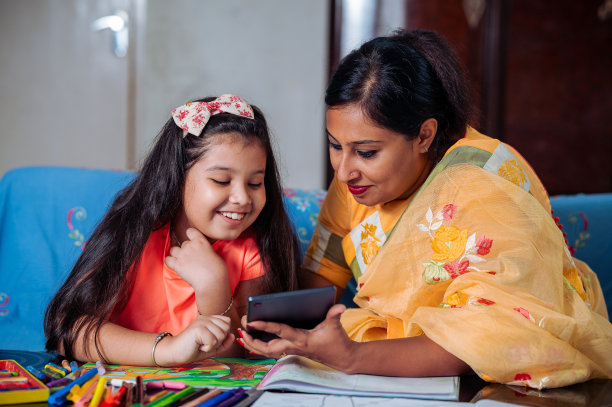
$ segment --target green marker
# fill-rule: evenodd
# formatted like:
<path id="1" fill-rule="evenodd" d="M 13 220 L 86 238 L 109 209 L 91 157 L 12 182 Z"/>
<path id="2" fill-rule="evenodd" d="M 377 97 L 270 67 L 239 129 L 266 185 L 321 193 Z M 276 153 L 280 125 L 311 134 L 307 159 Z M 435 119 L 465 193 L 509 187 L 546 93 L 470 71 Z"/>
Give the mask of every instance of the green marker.
<path id="1" fill-rule="evenodd" d="M 147 405 L 147 407 L 151 406 L 154 407 L 165 407 L 182 398 L 194 392 L 195 388 L 189 386 L 184 389 L 180 391 L 175 393 L 171 393 L 157 400 L 152 403 Z"/>

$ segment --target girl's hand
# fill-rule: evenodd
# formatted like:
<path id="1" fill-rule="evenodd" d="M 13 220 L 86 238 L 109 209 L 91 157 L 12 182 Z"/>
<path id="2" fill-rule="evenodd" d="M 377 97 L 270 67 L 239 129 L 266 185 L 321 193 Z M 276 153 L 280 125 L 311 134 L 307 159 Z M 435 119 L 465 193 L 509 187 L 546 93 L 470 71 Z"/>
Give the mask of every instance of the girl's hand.
<path id="1" fill-rule="evenodd" d="M 165 263 L 182 277 L 187 282 L 193 287 L 196 293 L 201 293 L 207 290 L 212 290 L 224 292 L 229 292 L 229 284 L 226 265 L 222 258 L 215 253 L 207 238 L 199 231 L 193 228 L 187 228 L 186 233 L 188 239 L 183 242 L 180 247 L 172 247 L 170 250 L 170 255 L 165 258 Z"/>
<path id="2" fill-rule="evenodd" d="M 155 350 L 155 359 L 158 364 L 162 366 L 166 366 L 189 363 L 216 356 L 229 348 L 234 341 L 234 335 L 230 333 L 230 318 L 218 315 L 208 316 L 198 315 L 185 330 L 176 336 L 168 336 L 159 342 Z"/>
<path id="3" fill-rule="evenodd" d="M 265 342 L 254 338 L 246 332 L 246 315 L 242 319 L 243 330 L 239 330 L 242 339 L 237 340 L 249 351 L 272 358 L 278 358 L 285 354 L 291 354 L 304 356 L 345 372 L 350 372 L 352 359 L 351 355 L 358 343 L 351 340 L 344 330 L 340 322 L 340 316 L 347 308 L 343 305 L 334 305 L 328 312 L 324 321 L 311 330 L 297 329 L 281 323 L 258 321 L 254 321 L 247 324 L 252 328 L 276 334 L 280 338 Z"/>

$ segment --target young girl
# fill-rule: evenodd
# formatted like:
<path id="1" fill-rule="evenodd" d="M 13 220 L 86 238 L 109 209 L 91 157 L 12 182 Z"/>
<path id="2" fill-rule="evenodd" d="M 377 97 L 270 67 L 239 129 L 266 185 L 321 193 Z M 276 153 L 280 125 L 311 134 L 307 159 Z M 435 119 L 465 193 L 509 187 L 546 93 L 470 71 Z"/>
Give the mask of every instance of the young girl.
<path id="1" fill-rule="evenodd" d="M 185 363 L 221 354 L 236 356 L 242 349 L 233 345 L 234 331 L 246 309 L 246 298 L 263 293 L 295 289 L 299 254 L 296 238 L 283 205 L 281 187 L 265 119 L 258 108 L 233 95 L 221 95 L 192 102 L 175 109 L 159 135 L 138 176 L 119 194 L 91 237 L 66 281 L 49 304 L 45 317 L 46 347 L 72 359 L 134 365 L 171 365 Z"/>

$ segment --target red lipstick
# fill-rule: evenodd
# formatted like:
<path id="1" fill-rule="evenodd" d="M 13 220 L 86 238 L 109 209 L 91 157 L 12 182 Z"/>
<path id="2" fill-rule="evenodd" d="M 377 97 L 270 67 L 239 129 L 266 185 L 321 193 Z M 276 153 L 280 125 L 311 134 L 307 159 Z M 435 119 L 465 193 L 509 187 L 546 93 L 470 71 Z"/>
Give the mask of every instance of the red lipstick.
<path id="1" fill-rule="evenodd" d="M 360 195 L 367 191 L 370 187 L 371 186 L 352 186 L 347 184 L 347 186 L 350 192 L 354 195 Z"/>

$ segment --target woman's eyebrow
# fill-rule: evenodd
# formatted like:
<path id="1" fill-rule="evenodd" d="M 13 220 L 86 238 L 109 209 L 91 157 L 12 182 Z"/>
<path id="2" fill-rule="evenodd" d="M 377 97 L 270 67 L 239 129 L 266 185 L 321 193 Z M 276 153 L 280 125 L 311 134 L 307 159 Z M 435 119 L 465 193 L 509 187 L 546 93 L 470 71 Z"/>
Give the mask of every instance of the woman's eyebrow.
<path id="1" fill-rule="evenodd" d="M 377 140 L 369 140 L 365 139 L 367 140 L 361 140 L 348 143 L 353 145 L 370 144 L 374 144 L 381 143 L 381 141 Z"/>
<path id="2" fill-rule="evenodd" d="M 350 142 L 349 144 L 354 145 L 371 144 L 375 144 L 383 142 L 379 140 L 372 140 L 366 139 L 365 140 L 361 140 Z M 327 136 L 335 141 L 337 141 L 330 132 L 326 129 L 326 134 Z"/>

